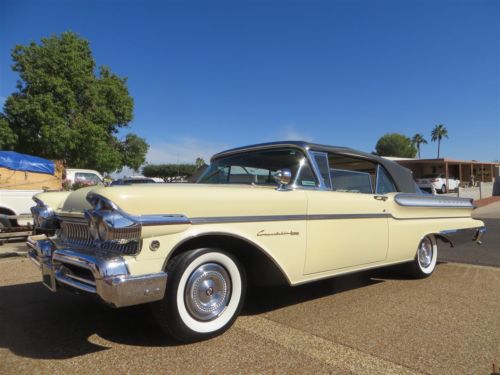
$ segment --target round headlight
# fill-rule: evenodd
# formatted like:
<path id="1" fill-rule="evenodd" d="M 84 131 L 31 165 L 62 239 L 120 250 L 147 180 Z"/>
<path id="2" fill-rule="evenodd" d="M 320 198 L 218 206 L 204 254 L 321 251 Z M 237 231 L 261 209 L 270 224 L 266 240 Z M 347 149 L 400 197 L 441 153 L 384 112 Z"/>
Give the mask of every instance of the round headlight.
<path id="1" fill-rule="evenodd" d="M 35 227 L 46 229 L 55 229 L 55 223 L 56 221 L 55 216 L 55 212 L 49 207 L 45 205 L 40 201 L 36 201 L 36 206 L 32 207 L 31 210 Z"/>
<path id="2" fill-rule="evenodd" d="M 54 211 L 48 207 L 44 206 L 39 212 L 39 216 L 44 219 L 46 220 L 53 216 L 54 216 Z"/>
<path id="3" fill-rule="evenodd" d="M 107 239 L 107 235 L 108 229 L 104 221 L 105 220 L 100 220 L 98 226 L 98 232 L 99 238 L 103 241 L 105 241 Z"/>

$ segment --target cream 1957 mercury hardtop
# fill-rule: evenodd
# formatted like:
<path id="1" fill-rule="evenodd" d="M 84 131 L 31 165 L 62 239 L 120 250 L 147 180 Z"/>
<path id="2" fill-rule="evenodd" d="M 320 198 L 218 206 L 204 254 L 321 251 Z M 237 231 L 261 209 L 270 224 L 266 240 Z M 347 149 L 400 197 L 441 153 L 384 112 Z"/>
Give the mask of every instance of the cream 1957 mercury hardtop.
<path id="1" fill-rule="evenodd" d="M 113 307 L 150 303 L 160 326 L 176 339 L 186 342 L 210 338 L 228 329 L 237 317 L 243 305 L 247 284 L 267 285 L 282 282 L 295 285 L 366 269 L 404 263 L 410 277 L 428 277 L 436 267 L 438 245 L 455 246 L 466 241 L 480 243 L 485 230 L 483 222 L 471 218 L 472 204 L 468 199 L 422 195 L 408 170 L 386 159 L 350 149 L 298 142 L 276 142 L 233 149 L 214 155 L 210 165 L 195 184 L 152 184 L 129 186 L 83 188 L 74 192 L 40 193 L 35 198 L 37 205 L 32 208 L 36 223 L 55 230 L 53 237 L 35 236 L 29 239 L 30 257 L 41 269 L 44 284 L 54 292 L 62 288 L 94 294 Z"/>

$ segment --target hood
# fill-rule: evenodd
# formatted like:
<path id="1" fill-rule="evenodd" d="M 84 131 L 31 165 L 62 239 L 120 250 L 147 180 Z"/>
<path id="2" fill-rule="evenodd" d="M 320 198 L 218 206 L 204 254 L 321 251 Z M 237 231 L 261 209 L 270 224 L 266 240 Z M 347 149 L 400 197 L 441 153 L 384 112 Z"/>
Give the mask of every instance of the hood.
<path id="1" fill-rule="evenodd" d="M 92 208 L 86 199 L 87 194 L 91 191 L 96 190 L 100 190 L 94 186 L 89 187 L 81 188 L 70 193 L 65 200 L 60 210 L 65 213 L 82 213 L 86 209 Z"/>
<path id="2" fill-rule="evenodd" d="M 86 193 L 92 192 L 110 200 L 122 210 L 132 215 L 154 215 L 179 214 L 191 217 L 251 215 L 276 215 L 297 213 L 297 209 L 305 212 L 306 206 L 305 192 L 292 194 L 278 191 L 272 186 L 232 185 L 222 185 L 171 183 L 173 184 L 148 184 L 128 186 L 103 187 L 91 189 L 81 193 L 78 198 L 72 196 L 65 205 L 65 210 L 71 209 L 68 205 L 72 204 L 73 209 L 81 210 L 88 207 L 85 197 Z"/>

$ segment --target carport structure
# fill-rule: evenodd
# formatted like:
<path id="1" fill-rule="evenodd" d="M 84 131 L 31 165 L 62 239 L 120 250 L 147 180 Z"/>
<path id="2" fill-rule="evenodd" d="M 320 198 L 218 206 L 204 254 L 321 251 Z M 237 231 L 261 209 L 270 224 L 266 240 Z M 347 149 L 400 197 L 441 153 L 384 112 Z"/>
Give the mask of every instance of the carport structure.
<path id="1" fill-rule="evenodd" d="M 474 186 L 481 182 L 493 182 L 495 178 L 499 176 L 500 170 L 500 162 L 485 162 L 473 160 L 459 160 L 443 158 L 439 159 L 396 159 L 395 161 L 413 171 L 415 180 L 427 174 L 439 173 L 445 175 L 447 188 L 449 191 L 449 178 L 458 178 L 460 181 L 460 186 Z"/>

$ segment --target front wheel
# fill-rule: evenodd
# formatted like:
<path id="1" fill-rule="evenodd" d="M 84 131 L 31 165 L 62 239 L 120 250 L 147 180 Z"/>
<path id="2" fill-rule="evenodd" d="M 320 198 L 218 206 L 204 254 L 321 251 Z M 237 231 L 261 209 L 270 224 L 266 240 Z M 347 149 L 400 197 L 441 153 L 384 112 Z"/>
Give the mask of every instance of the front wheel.
<path id="1" fill-rule="evenodd" d="M 447 193 L 446 185 L 443 184 L 441 188 L 440 192 L 443 194 Z"/>
<path id="2" fill-rule="evenodd" d="M 159 324 L 166 332 L 179 341 L 184 342 L 190 342 L 204 340 L 219 335 L 228 329 L 234 322 L 242 308 L 244 300 L 246 287 L 246 277 L 244 269 L 233 255 L 221 250 L 205 248 L 182 253 L 169 261 L 166 271 L 168 275 L 167 289 L 163 300 L 153 304 L 153 311 Z"/>
<path id="3" fill-rule="evenodd" d="M 419 243 L 414 261 L 410 264 L 409 270 L 412 276 L 416 278 L 425 278 L 431 275 L 436 267 L 437 259 L 437 245 L 436 240 L 434 236 L 425 236 Z"/>

